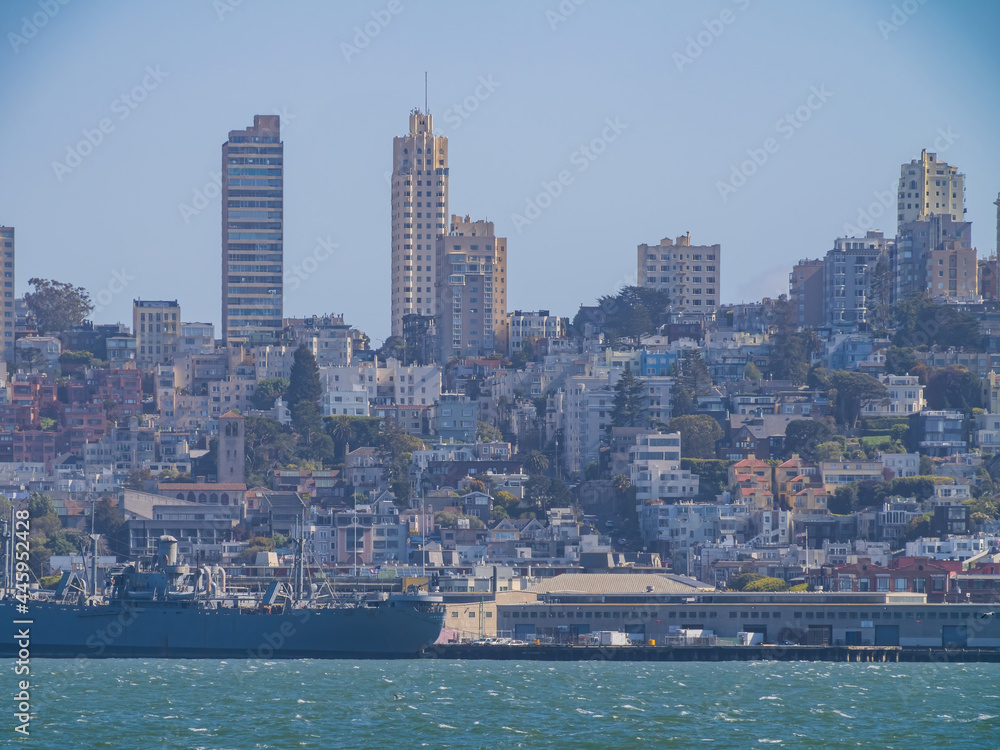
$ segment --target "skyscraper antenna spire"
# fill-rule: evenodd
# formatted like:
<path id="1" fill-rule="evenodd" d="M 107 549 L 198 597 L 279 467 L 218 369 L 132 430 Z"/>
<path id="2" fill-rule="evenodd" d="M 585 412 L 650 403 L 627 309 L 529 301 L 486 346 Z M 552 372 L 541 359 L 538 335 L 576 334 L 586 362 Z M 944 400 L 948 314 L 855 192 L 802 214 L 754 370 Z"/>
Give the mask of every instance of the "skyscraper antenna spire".
<path id="1" fill-rule="evenodd" d="M 425 114 L 429 113 L 428 104 L 428 74 L 426 70 L 425 72 Z"/>

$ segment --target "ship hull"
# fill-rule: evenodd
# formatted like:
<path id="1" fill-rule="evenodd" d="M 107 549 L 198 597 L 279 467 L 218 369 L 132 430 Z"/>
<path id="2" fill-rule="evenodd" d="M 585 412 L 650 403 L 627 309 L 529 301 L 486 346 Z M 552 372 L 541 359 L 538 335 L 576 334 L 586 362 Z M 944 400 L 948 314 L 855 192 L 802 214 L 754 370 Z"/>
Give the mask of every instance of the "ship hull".
<path id="1" fill-rule="evenodd" d="M 19 629 L 27 631 L 31 658 L 200 658 L 223 659 L 248 658 L 277 659 L 312 658 L 411 658 L 437 639 L 443 623 L 443 614 L 430 606 L 410 600 L 388 601 L 370 607 L 313 609 L 305 608 L 278 613 L 249 612 L 236 609 L 204 609 L 192 603 L 120 602 L 88 607 L 45 602 L 29 602 L 27 613 L 18 613 L 13 601 L 0 602 L 0 619 L 12 624 L 15 635 Z M 15 640 L 1 639 L 0 657 L 14 657 L 23 646 Z"/>

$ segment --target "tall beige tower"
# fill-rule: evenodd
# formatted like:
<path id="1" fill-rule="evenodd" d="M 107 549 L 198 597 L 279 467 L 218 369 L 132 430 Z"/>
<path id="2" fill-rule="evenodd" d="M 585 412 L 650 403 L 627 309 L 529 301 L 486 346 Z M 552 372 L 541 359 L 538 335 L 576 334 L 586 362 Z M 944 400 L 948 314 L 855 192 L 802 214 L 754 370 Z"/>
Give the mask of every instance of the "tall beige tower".
<path id="1" fill-rule="evenodd" d="M 958 172 L 957 168 L 938 160 L 936 154 L 922 150 L 920 158 L 902 165 L 898 191 L 898 226 L 901 231 L 904 224 L 924 220 L 932 216 L 949 216 L 953 222 L 964 222 L 964 174 Z"/>
<path id="2" fill-rule="evenodd" d="M 435 244 L 436 236 L 447 233 L 446 218 L 448 214 L 448 137 L 433 135 L 433 116 L 416 109 L 410 113 L 408 135 L 393 139 L 393 169 L 391 182 L 392 238 L 391 267 L 391 332 L 393 336 L 403 336 L 403 316 L 411 313 L 434 315 Z"/>
<path id="3" fill-rule="evenodd" d="M 495 236 L 493 222 L 452 216 L 449 234 L 438 236 L 436 265 L 437 271 L 435 324 L 438 362 L 444 364 L 453 356 L 469 356 L 506 351 L 507 345 L 506 275 L 507 269 L 506 238 Z"/>
<path id="4" fill-rule="evenodd" d="M 217 451 L 217 483 L 236 484 L 243 484 L 245 480 L 245 429 L 244 418 L 238 411 L 230 410 L 219 417 L 219 433 Z"/>

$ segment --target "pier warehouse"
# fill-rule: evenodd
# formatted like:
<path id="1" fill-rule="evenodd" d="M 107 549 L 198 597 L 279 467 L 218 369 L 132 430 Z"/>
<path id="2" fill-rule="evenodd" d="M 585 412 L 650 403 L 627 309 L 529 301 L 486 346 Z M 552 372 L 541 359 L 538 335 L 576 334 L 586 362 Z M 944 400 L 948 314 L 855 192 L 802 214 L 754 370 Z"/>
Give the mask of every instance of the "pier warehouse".
<path id="1" fill-rule="evenodd" d="M 740 632 L 761 633 L 764 643 L 828 645 L 1000 647 L 1000 604 L 928 604 L 924 593 L 722 593 L 691 579 L 673 575 L 565 574 L 553 577 L 529 590 L 537 595 L 536 602 L 497 603 L 497 631 L 528 642 L 581 643 L 591 631 L 620 631 L 630 634 L 632 640 L 666 644 L 692 633 L 711 631 L 714 637 L 735 639 Z"/>

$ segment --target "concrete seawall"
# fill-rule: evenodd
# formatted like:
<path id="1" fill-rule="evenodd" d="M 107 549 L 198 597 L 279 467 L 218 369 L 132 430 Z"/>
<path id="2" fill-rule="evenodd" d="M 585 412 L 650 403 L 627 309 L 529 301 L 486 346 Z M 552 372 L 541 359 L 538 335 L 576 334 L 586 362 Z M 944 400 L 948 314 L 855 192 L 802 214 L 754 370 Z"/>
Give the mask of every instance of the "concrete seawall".
<path id="1" fill-rule="evenodd" d="M 426 649 L 421 656 L 426 658 L 537 661 L 736 661 L 820 661 L 865 663 L 898 662 L 987 662 L 1000 663 L 1000 650 L 959 648 L 823 646 L 679 646 L 607 646 L 529 645 L 521 646 L 456 644 L 437 644 Z"/>

